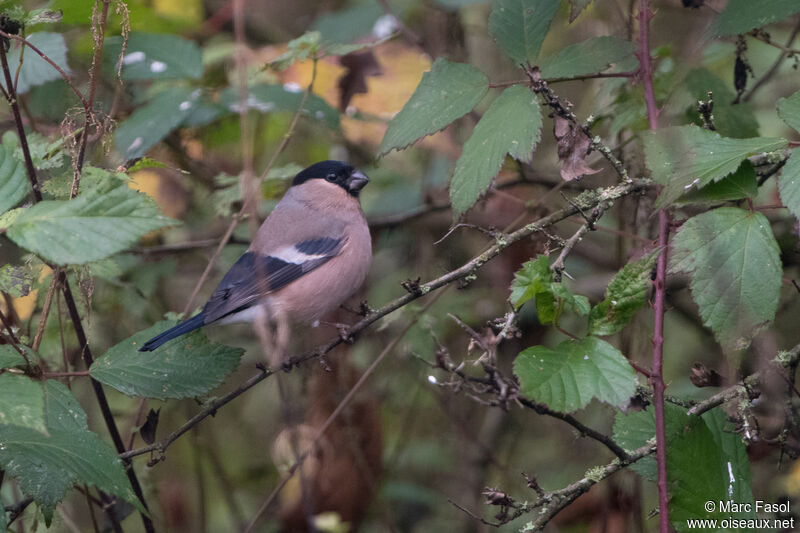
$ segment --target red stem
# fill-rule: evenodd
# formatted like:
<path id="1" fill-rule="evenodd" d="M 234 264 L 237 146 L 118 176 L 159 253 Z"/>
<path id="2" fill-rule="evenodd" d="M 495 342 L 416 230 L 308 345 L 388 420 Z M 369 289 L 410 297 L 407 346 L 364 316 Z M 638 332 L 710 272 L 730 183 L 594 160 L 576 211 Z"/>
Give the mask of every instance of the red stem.
<path id="1" fill-rule="evenodd" d="M 657 450 L 656 455 L 658 479 L 659 521 L 659 533 L 669 533 L 665 420 L 665 384 L 662 376 L 666 284 L 669 229 L 669 214 L 663 209 L 658 212 L 658 244 L 661 250 L 657 263 L 655 285 L 653 348 L 653 360 L 650 381 L 653 386 Z M 659 112 L 656 101 L 653 84 L 653 69 L 649 41 L 649 22 L 652 16 L 649 6 L 649 0 L 639 0 L 639 17 L 640 29 L 638 54 L 641 67 L 641 75 L 650 129 L 654 130 L 658 129 L 658 118 Z"/>

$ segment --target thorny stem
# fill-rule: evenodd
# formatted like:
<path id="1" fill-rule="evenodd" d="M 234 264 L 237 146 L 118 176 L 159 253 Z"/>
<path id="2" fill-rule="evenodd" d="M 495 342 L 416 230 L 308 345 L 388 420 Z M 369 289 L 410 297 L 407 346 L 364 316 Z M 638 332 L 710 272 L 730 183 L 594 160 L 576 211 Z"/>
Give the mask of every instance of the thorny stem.
<path id="1" fill-rule="evenodd" d="M 656 269 L 654 308 L 653 359 L 650 380 L 653 387 L 656 437 L 656 457 L 658 477 L 659 525 L 660 533 L 669 533 L 666 451 L 665 413 L 665 385 L 662 372 L 663 360 L 665 305 L 669 228 L 669 214 L 663 209 L 658 211 L 658 245 L 660 249 Z M 658 111 L 653 83 L 653 67 L 650 53 L 649 34 L 649 22 L 653 15 L 650 10 L 649 0 L 639 0 L 639 57 L 644 94 L 650 130 L 658 130 Z"/>
<path id="2" fill-rule="evenodd" d="M 97 81 L 97 76 L 102 55 L 109 4 L 110 0 L 102 0 L 102 6 L 94 46 L 94 52 L 90 69 L 90 81 L 89 98 L 85 108 L 85 119 L 83 131 L 77 159 L 74 170 L 73 182 L 70 197 L 74 198 L 78 195 L 81 175 L 88 141 L 90 124 L 93 120 L 93 110 Z M 93 9 L 92 24 L 95 25 L 96 6 L 95 2 Z"/>

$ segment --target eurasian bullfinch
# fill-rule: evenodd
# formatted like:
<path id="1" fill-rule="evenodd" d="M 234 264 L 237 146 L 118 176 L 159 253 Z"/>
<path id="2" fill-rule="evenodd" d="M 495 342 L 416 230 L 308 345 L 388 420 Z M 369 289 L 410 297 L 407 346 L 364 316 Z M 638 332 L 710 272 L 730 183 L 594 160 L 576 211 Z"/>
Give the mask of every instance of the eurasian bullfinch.
<path id="1" fill-rule="evenodd" d="M 289 189 L 259 229 L 248 250 L 225 275 L 200 313 L 147 341 L 139 351 L 152 351 L 172 339 L 211 323 L 250 322 L 256 320 L 284 318 L 293 322 L 312 323 L 337 307 L 360 287 L 368 272 L 371 259 L 371 240 L 368 226 L 359 202 L 359 194 L 369 179 L 354 167 L 341 162 L 328 160 L 310 166 L 295 176 Z"/>

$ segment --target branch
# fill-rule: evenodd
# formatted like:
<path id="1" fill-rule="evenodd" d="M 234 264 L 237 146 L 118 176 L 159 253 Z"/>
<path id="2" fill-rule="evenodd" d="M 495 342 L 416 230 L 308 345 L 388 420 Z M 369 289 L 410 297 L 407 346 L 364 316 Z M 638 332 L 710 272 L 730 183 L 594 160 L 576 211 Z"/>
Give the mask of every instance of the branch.
<path id="1" fill-rule="evenodd" d="M 473 274 L 490 260 L 512 244 L 578 213 L 582 209 L 590 209 L 603 202 L 612 202 L 619 198 L 645 190 L 651 186 L 650 180 L 637 180 L 630 183 L 585 192 L 576 199 L 573 205 L 560 210 L 527 225 L 512 233 L 501 238 L 484 252 L 458 268 L 440 277 L 420 285 L 418 290 L 406 294 L 373 311 L 366 317 L 332 340 L 308 352 L 290 357 L 284 367 L 287 371 L 308 360 L 321 357 L 343 342 L 343 338 L 351 338 L 378 320 L 430 292 Z M 228 394 L 211 402 L 208 406 L 164 439 L 151 445 L 120 453 L 120 458 L 127 459 L 154 451 L 164 452 L 169 445 L 208 416 L 215 414 L 217 410 L 274 373 L 273 370 L 262 369 L 235 390 Z"/>
<path id="2" fill-rule="evenodd" d="M 658 245 L 661 250 L 657 259 L 655 285 L 654 308 L 653 359 L 650 380 L 653 387 L 657 454 L 657 478 L 659 509 L 659 527 L 661 533 L 669 533 L 666 449 L 665 410 L 665 385 L 662 372 L 663 360 L 664 329 L 668 247 L 670 218 L 666 210 L 658 210 Z M 653 69 L 649 39 L 649 23 L 654 14 L 650 11 L 649 0 L 639 0 L 639 49 L 637 54 L 639 58 L 646 106 L 650 130 L 656 130 L 659 126 L 658 121 L 659 111 L 657 106 L 653 82 Z"/>
<path id="3" fill-rule="evenodd" d="M 541 531 L 557 514 L 581 495 L 588 491 L 593 485 L 639 460 L 656 452 L 656 448 L 651 443 L 632 451 L 624 452 L 627 458 L 618 458 L 606 465 L 590 469 L 583 478 L 559 490 L 544 492 L 533 479 L 527 477 L 529 486 L 537 492 L 538 498 L 535 503 L 519 503 L 504 493 L 495 489 L 492 493 L 504 495 L 503 501 L 494 501 L 490 498 L 487 504 L 516 509 L 514 513 L 507 515 L 497 523 L 488 523 L 493 526 L 498 527 L 524 514 L 541 508 L 536 519 L 525 531 Z M 745 392 L 744 388 L 757 387 L 764 377 L 764 372 L 757 372 L 747 377 L 740 383 L 733 385 L 703 401 L 696 404 L 687 412 L 687 416 L 699 416 L 729 400 L 735 399 Z M 800 343 L 789 351 L 778 354 L 772 361 L 773 368 L 791 369 L 800 362 Z M 487 523 L 484 519 L 457 505 L 462 510 L 477 520 Z M 528 400 L 519 399 L 525 406 Z"/>

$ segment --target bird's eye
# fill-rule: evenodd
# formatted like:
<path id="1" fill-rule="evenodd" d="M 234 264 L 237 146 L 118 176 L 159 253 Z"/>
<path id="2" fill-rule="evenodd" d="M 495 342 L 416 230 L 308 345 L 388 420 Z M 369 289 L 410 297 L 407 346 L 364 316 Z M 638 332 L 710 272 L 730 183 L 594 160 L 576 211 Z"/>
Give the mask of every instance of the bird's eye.
<path id="1" fill-rule="evenodd" d="M 337 177 L 336 174 L 332 173 L 328 174 L 325 178 L 327 182 L 335 182 Z"/>

